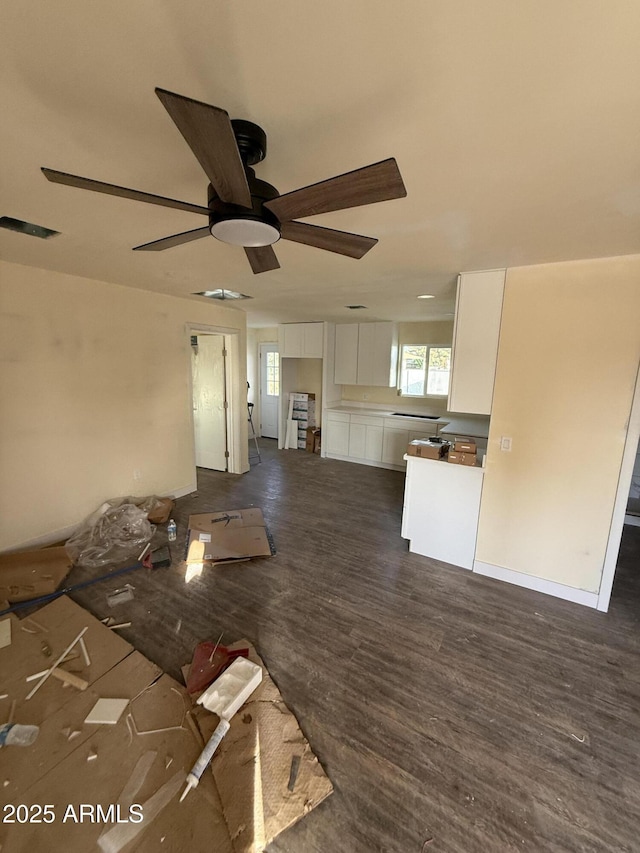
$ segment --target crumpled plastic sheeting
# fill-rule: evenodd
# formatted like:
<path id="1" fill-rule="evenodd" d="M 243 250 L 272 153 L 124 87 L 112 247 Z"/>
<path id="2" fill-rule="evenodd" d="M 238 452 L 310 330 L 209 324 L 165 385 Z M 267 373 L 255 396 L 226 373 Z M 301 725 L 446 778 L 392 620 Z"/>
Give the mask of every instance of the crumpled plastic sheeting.
<path id="1" fill-rule="evenodd" d="M 100 568 L 121 563 L 134 556 L 138 557 L 143 549 L 150 541 L 155 529 L 147 519 L 148 509 L 141 508 L 131 503 L 122 503 L 118 500 L 105 504 L 95 513 L 87 519 L 65 544 L 66 551 L 73 563 L 88 568 Z"/>

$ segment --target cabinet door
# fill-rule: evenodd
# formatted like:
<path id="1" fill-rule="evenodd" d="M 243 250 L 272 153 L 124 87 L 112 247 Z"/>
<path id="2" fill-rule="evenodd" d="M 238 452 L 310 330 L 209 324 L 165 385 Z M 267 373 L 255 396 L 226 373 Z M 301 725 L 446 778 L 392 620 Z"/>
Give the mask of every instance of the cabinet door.
<path id="1" fill-rule="evenodd" d="M 455 315 L 451 377 L 448 404 L 448 411 L 490 415 L 491 411 L 504 288 L 505 270 L 494 270 L 459 275 Z"/>
<path id="2" fill-rule="evenodd" d="M 364 458 L 371 461 L 381 462 L 383 451 L 383 428 L 375 426 L 366 426 L 365 449 L 365 453 Z"/>
<path id="3" fill-rule="evenodd" d="M 334 383 L 340 385 L 357 385 L 358 343 L 359 330 L 357 324 L 338 324 L 335 328 L 335 358 Z"/>
<path id="4" fill-rule="evenodd" d="M 303 353 L 304 339 L 304 324 L 291 323 L 293 324 L 283 324 L 280 328 L 282 334 L 281 341 L 282 357 L 289 358 L 297 358 L 302 357 Z"/>
<path id="5" fill-rule="evenodd" d="M 357 372 L 357 384 L 369 386 L 375 384 L 373 371 L 375 338 L 375 329 L 376 323 L 360 323 L 358 331 Z"/>
<path id="6" fill-rule="evenodd" d="M 394 387 L 397 381 L 397 333 L 395 324 L 388 322 L 378 322 L 373 324 L 373 341 L 371 359 L 371 380 L 370 384 L 375 386 Z"/>
<path id="7" fill-rule="evenodd" d="M 407 446 L 409 441 L 409 430 L 385 429 L 384 428 L 382 462 L 403 466 L 405 465 L 403 457 L 407 450 Z"/>
<path id="8" fill-rule="evenodd" d="M 350 426 L 348 421 L 335 421 L 328 419 L 324 429 L 325 435 L 323 438 L 327 452 L 346 457 L 349 455 L 349 436 Z"/>
<path id="9" fill-rule="evenodd" d="M 323 358 L 323 347 L 324 323 L 306 323 L 301 325 L 303 326 L 303 357 L 312 358 Z"/>
<path id="10" fill-rule="evenodd" d="M 358 424 L 350 423 L 349 437 L 348 456 L 360 459 L 366 458 L 366 435 L 367 427 L 362 424 Z"/>

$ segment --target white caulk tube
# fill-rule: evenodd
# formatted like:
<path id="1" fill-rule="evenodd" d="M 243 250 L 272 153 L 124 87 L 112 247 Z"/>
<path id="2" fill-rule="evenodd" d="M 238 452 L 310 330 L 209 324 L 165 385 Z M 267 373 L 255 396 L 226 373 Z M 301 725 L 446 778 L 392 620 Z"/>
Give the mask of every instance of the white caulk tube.
<path id="1" fill-rule="evenodd" d="M 211 760 L 217 748 L 230 727 L 229 721 L 259 685 L 262 679 L 262 667 L 240 656 L 228 667 L 198 699 L 197 703 L 221 717 L 218 725 L 186 779 L 186 787 L 181 796 L 180 801 L 184 800 L 190 790 L 198 785 L 201 776 Z"/>
<path id="2" fill-rule="evenodd" d="M 180 803 L 184 800 L 190 790 L 198 785 L 201 776 L 211 760 L 215 751 L 230 728 L 229 720 L 222 718 L 187 777 L 186 782 L 186 787 L 180 798 Z"/>

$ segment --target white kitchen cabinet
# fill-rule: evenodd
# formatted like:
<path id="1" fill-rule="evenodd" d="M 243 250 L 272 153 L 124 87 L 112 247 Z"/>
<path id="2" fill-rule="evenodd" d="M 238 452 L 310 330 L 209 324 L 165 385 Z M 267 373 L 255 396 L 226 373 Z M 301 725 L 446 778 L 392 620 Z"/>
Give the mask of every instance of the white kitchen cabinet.
<path id="1" fill-rule="evenodd" d="M 403 457 L 406 453 L 409 440 L 409 429 L 389 429 L 385 428 L 383 435 L 383 448 L 382 461 L 386 463 L 397 465 L 404 465 Z"/>
<path id="2" fill-rule="evenodd" d="M 355 324 L 336 324 L 335 370 L 334 379 L 336 384 L 376 386 L 391 387 L 396 385 L 397 353 L 397 333 L 395 324 L 390 322 L 375 322 Z"/>
<path id="3" fill-rule="evenodd" d="M 320 322 L 315 323 L 307 323 L 301 324 L 303 327 L 303 357 L 310 358 L 323 358 L 324 323 Z"/>
<path id="4" fill-rule="evenodd" d="M 290 323 L 279 326 L 279 337 L 281 353 L 281 357 L 288 358 L 323 358 L 323 336 L 324 332 L 323 323 Z"/>
<path id="5" fill-rule="evenodd" d="M 491 411 L 504 290 L 505 270 L 491 270 L 478 272 L 462 273 L 458 280 L 453 339 L 452 362 L 448 407 L 448 411 L 489 415 Z"/>
<path id="6" fill-rule="evenodd" d="M 390 424 L 385 421 L 384 428 L 382 462 L 400 466 L 405 466 L 404 454 L 405 456 L 409 442 L 416 439 L 427 439 L 437 433 L 437 426 L 435 425 L 430 428 L 419 429 L 396 426 L 394 421 Z"/>
<path id="7" fill-rule="evenodd" d="M 402 536 L 410 540 L 409 551 L 468 569 L 473 569 L 483 477 L 483 468 L 450 464 L 446 462 L 407 456 L 407 471 L 402 526 Z"/>
<path id="8" fill-rule="evenodd" d="M 382 462 L 383 427 L 383 419 L 379 418 L 355 415 L 351 415 L 350 420 L 349 443 L 349 457 L 371 461 Z"/>
<path id="9" fill-rule="evenodd" d="M 358 351 L 359 324 L 338 324 L 335 328 L 335 355 L 334 382 L 338 385 L 357 385 Z"/>
<path id="10" fill-rule="evenodd" d="M 347 457 L 349 453 L 350 427 L 350 418 L 349 414 L 337 413 L 328 412 L 324 428 L 322 441 L 327 453 Z"/>
<path id="11" fill-rule="evenodd" d="M 397 341 L 397 333 L 395 324 L 388 322 L 373 322 L 359 325 L 357 384 L 361 385 L 391 387 L 396 385 L 397 361 L 398 348 Z"/>

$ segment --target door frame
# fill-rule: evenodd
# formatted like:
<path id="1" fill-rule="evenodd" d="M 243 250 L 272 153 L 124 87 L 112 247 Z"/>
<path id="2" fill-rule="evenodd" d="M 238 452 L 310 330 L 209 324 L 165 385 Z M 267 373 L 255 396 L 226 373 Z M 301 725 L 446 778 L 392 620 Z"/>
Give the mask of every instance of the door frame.
<path id="1" fill-rule="evenodd" d="M 262 436 L 262 347 L 267 346 L 274 347 L 280 356 L 280 346 L 278 340 L 275 341 L 260 341 L 258 344 L 257 395 L 257 418 L 258 424 L 257 435 Z M 279 413 L 282 390 L 282 384 L 280 380 L 280 393 L 278 396 L 278 404 L 276 410 L 276 440 L 278 436 L 279 424 Z M 281 381 L 282 365 L 282 357 L 279 360 L 279 377 Z M 256 414 L 254 405 L 254 415 Z M 256 426 L 254 418 L 254 426 Z"/>
<path id="2" fill-rule="evenodd" d="M 615 501 L 613 507 L 612 520 L 598 595 L 597 610 L 604 612 L 608 611 L 617 565 L 624 524 L 627 503 L 632 480 L 633 472 L 638 445 L 640 441 L 640 367 L 639 365 L 630 412 Z"/>
<path id="3" fill-rule="evenodd" d="M 226 414 L 228 461 L 228 472 L 238 474 L 244 473 L 249 470 L 248 453 L 248 438 L 246 404 L 246 374 L 242 376 L 240 353 L 240 330 L 189 322 L 185 324 L 186 338 L 187 371 L 189 392 L 189 414 L 191 425 L 192 447 L 192 458 L 195 482 L 196 471 L 195 448 L 195 430 L 193 414 L 193 381 L 191 359 L 191 337 L 195 335 L 214 334 L 223 336 L 226 353 L 225 362 L 225 374 L 226 396 L 228 404 Z M 241 389 L 243 383 L 245 388 Z"/>

